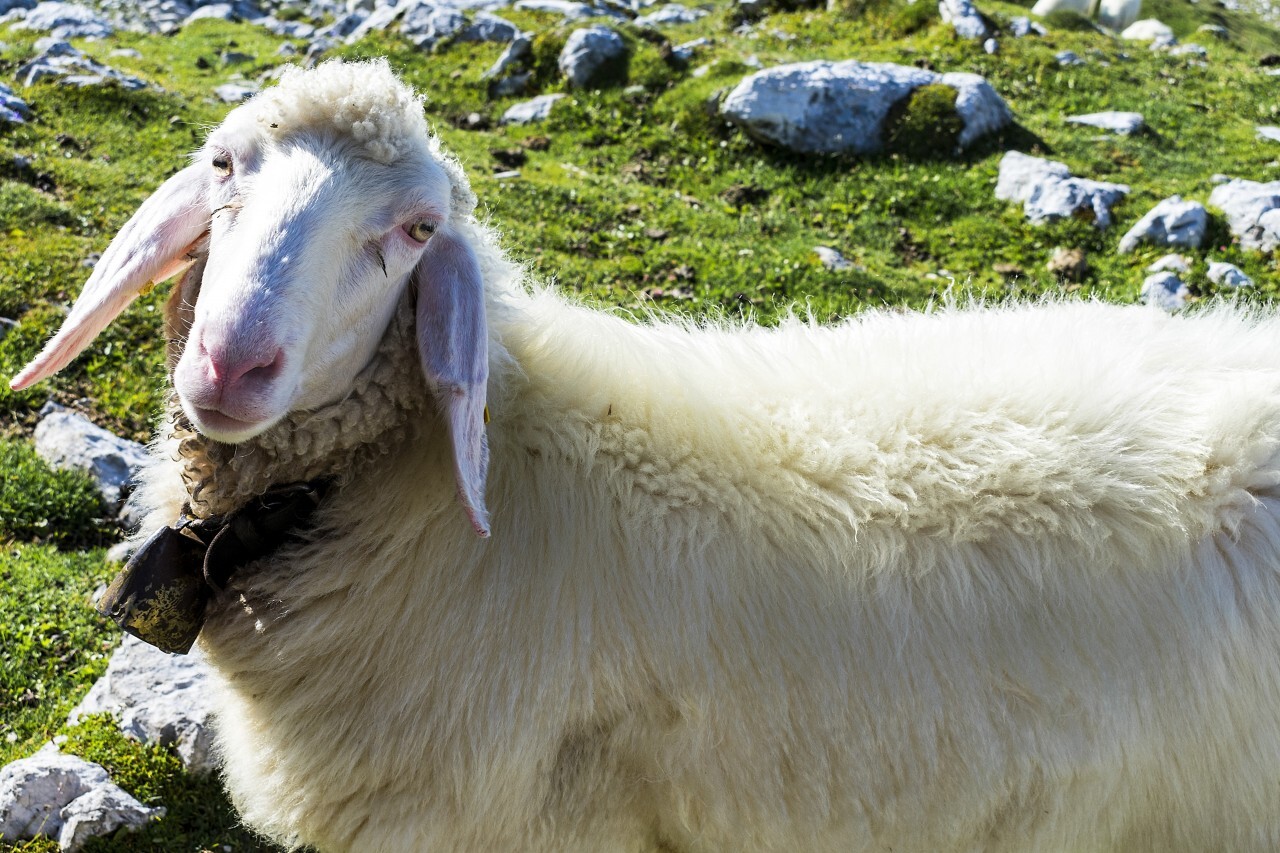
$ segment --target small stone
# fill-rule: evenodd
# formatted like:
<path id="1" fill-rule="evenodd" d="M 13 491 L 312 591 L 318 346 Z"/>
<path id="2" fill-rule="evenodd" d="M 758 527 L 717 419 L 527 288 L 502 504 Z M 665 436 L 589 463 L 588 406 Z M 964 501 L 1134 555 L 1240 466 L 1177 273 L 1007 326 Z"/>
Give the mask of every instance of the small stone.
<path id="1" fill-rule="evenodd" d="M 214 92 L 220 100 L 226 103 L 239 103 L 258 93 L 259 87 L 252 83 L 226 83 L 215 88 Z"/>
<path id="2" fill-rule="evenodd" d="M 1092 220 L 1097 228 L 1107 228 L 1111 222 L 1111 208 L 1129 192 L 1128 186 L 1073 177 L 1065 164 L 1031 156 L 1015 151 L 1008 151 L 1001 160 L 995 194 L 998 199 L 1021 202 L 1028 219 L 1034 224 L 1070 217 Z"/>
<path id="3" fill-rule="evenodd" d="M 1168 271 L 1180 274 L 1185 274 L 1191 271 L 1191 262 L 1187 257 L 1173 252 L 1164 256 L 1154 262 L 1147 267 L 1147 272 L 1151 273 Z"/>
<path id="4" fill-rule="evenodd" d="M 829 271 L 840 272 L 854 268 L 854 264 L 846 258 L 838 251 L 829 247 L 823 246 L 815 246 L 814 251 L 817 255 L 822 266 Z"/>
<path id="5" fill-rule="evenodd" d="M 986 25 L 981 16 L 970 0 L 940 0 L 938 4 L 939 14 L 943 22 L 951 24 L 956 34 L 962 38 L 973 40 L 984 40 L 990 35 Z"/>
<path id="6" fill-rule="evenodd" d="M 546 120 L 556 102 L 568 96 L 562 93 L 554 93 L 536 97 L 530 100 L 513 105 L 503 115 L 500 124 L 526 124 Z"/>
<path id="7" fill-rule="evenodd" d="M 1065 50 L 1055 54 L 1055 60 L 1059 66 L 1067 67 L 1084 65 L 1086 61 L 1072 51 Z"/>
<path id="8" fill-rule="evenodd" d="M 1238 267 L 1232 264 L 1224 262 L 1210 261 L 1207 276 L 1210 281 L 1222 287 L 1236 288 L 1250 286 L 1254 284 L 1253 280 Z"/>
<path id="9" fill-rule="evenodd" d="M 1272 126 L 1259 126 L 1256 128 L 1257 138 L 1270 141 L 1280 142 L 1280 127 Z"/>
<path id="10" fill-rule="evenodd" d="M 117 48 L 109 51 L 109 56 L 114 57 L 128 58 L 137 59 L 142 57 L 142 55 L 138 50 L 131 48 Z"/>
<path id="11" fill-rule="evenodd" d="M 1140 243 L 1153 243 L 1159 246 L 1183 246 L 1195 248 L 1201 245 L 1208 227 L 1208 213 L 1203 205 L 1194 201 L 1183 201 L 1180 196 L 1175 195 L 1160 202 L 1138 221 L 1121 239 L 1117 250 L 1122 254 L 1130 253 Z"/>
<path id="12" fill-rule="evenodd" d="M 990 55 L 996 55 L 999 51 L 999 44 L 997 40 L 993 38 L 988 38 L 983 43 L 983 48 L 984 52 Z"/>
<path id="13" fill-rule="evenodd" d="M 1152 305 L 1168 312 L 1174 312 L 1182 309 L 1190 302 L 1191 294 L 1185 283 L 1172 272 L 1162 272 L 1148 276 L 1143 282 L 1139 298 L 1142 303 Z"/>
<path id="14" fill-rule="evenodd" d="M 79 470 L 89 474 L 94 480 L 105 502 L 109 505 L 118 507 L 149 458 L 144 445 L 123 439 L 96 425 L 77 413 L 50 403 L 42 412 L 34 433 L 36 453 L 54 468 Z"/>
<path id="15" fill-rule="evenodd" d="M 627 53 L 626 43 L 617 32 L 605 26 L 598 25 L 573 31 L 568 38 L 558 58 L 558 69 L 571 86 L 577 88 L 588 88 L 598 85 L 624 61 Z"/>
<path id="16" fill-rule="evenodd" d="M 1262 183 L 1238 179 L 1234 179 L 1215 187 L 1210 196 L 1208 203 L 1220 209 L 1226 214 L 1232 234 L 1239 238 L 1241 248 L 1269 252 L 1280 245 L 1280 181 Z"/>
<path id="17" fill-rule="evenodd" d="M 676 3 L 669 3 L 656 11 L 636 18 L 633 22 L 635 26 L 653 27 L 694 23 L 707 15 L 707 11 L 700 9 L 692 9 Z"/>
<path id="18" fill-rule="evenodd" d="M 1208 52 L 1204 46 L 1194 43 L 1185 43 L 1169 47 L 1169 54 L 1172 56 L 1191 56 L 1199 58 L 1203 58 L 1207 56 Z"/>
<path id="19" fill-rule="evenodd" d="M 1205 24 L 1198 27 L 1197 32 L 1205 33 L 1215 38 L 1222 40 L 1228 40 L 1230 36 L 1226 27 L 1220 25 L 1210 24 Z"/>
<path id="20" fill-rule="evenodd" d="M 1057 277 L 1076 282 L 1082 281 L 1089 270 L 1086 253 L 1082 249 L 1058 247 L 1054 251 L 1045 268 Z"/>
<path id="21" fill-rule="evenodd" d="M 86 716 L 107 712 L 115 717 L 123 734 L 142 743 L 172 746 L 189 770 L 198 773 L 210 773 L 217 767 L 212 745 L 213 691 L 207 663 L 197 645 L 186 655 L 168 654 L 126 634 L 121 645 L 113 655 L 106 671 L 67 718 L 73 726 Z"/>
<path id="22" fill-rule="evenodd" d="M 1067 117 L 1066 121 L 1075 124 L 1085 125 L 1111 131 L 1121 135 L 1131 135 L 1140 131 L 1145 127 L 1145 121 L 1142 114 L 1134 112 L 1107 111 Z"/>
<path id="23" fill-rule="evenodd" d="M 1010 25 L 1010 32 L 1013 37 L 1017 38 L 1021 38 L 1033 35 L 1043 36 L 1047 34 L 1046 28 L 1042 25 L 1024 16 L 1012 18 Z"/>
<path id="24" fill-rule="evenodd" d="M 86 6 L 57 0 L 47 0 L 36 5 L 14 29 L 46 32 L 55 38 L 64 40 L 74 38 L 100 39 L 112 36 L 114 28 L 108 20 Z"/>
<path id="25" fill-rule="evenodd" d="M 140 829 L 152 820 L 162 817 L 166 813 L 164 808 L 148 808 L 132 796 L 114 784 L 97 787 L 73 800 L 61 809 L 60 816 L 62 824 L 58 837 L 60 848 L 65 851 L 78 850 L 92 838 L 110 834 L 122 830 L 130 831 Z"/>

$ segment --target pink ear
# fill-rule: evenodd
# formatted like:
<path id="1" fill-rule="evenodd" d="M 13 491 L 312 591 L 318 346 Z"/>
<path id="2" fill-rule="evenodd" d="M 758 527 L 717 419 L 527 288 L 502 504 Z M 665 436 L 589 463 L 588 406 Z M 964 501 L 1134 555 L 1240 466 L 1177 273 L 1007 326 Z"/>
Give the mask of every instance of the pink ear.
<path id="1" fill-rule="evenodd" d="M 33 360 L 9 382 L 12 389 L 21 390 L 58 372 L 90 344 L 99 333 L 149 284 L 162 281 L 184 270 L 192 261 L 185 256 L 208 228 L 209 213 L 206 197 L 208 165 L 201 163 L 187 167 L 169 179 L 141 205 L 108 246 L 59 331 Z"/>
<path id="2" fill-rule="evenodd" d="M 487 329 L 484 306 L 484 292 L 477 260 L 469 244 L 443 226 L 432 236 L 415 272 L 417 291 L 417 339 L 423 371 L 434 388 L 443 410 L 452 443 L 458 496 L 478 536 L 489 536 L 489 520 L 483 497 L 488 460 L 485 414 L 488 372 Z"/>

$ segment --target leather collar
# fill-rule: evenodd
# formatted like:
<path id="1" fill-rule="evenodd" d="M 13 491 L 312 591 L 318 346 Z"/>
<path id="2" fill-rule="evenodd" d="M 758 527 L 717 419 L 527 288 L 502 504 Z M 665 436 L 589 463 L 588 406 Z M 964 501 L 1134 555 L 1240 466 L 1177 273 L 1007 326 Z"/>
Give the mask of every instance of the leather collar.
<path id="1" fill-rule="evenodd" d="M 117 623 L 125 631 L 166 652 L 184 654 L 190 650 L 204 623 L 208 600 L 224 589 L 238 569 L 266 557 L 310 527 L 310 518 L 333 483 L 326 479 L 274 487 L 230 513 L 205 519 L 193 518 L 186 506 L 174 525 L 159 529 L 137 549 L 97 603 L 97 610 Z"/>

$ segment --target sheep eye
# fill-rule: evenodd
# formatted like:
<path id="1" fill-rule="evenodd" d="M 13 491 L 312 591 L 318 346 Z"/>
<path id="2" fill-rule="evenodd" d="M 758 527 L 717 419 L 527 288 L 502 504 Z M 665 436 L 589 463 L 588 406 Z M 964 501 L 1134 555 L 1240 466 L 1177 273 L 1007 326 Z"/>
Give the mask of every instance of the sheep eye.
<path id="1" fill-rule="evenodd" d="M 418 242 L 426 242 L 436 229 L 436 224 L 428 221 L 418 221 L 406 227 L 406 231 L 411 238 Z"/>
<path id="2" fill-rule="evenodd" d="M 226 177 L 232 173 L 233 167 L 232 161 L 229 155 L 223 154 L 216 154 L 212 161 L 212 165 L 216 173 L 220 176 Z"/>

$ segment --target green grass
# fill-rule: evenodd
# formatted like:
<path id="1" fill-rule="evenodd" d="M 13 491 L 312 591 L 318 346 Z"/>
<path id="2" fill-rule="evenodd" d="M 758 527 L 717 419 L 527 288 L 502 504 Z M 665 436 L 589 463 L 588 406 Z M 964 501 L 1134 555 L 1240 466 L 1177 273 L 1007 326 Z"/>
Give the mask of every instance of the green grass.
<path id="1" fill-rule="evenodd" d="M 1146 247 L 1127 257 L 1114 253 L 1119 236 L 1158 201 L 1173 193 L 1207 202 L 1216 172 L 1262 181 L 1280 179 L 1280 146 L 1255 140 L 1255 125 L 1280 123 L 1274 81 L 1257 62 L 1264 53 L 1280 53 L 1280 32 L 1249 15 L 1186 0 L 1147 0 L 1142 11 L 1209 49 L 1208 63 L 1156 53 L 1083 27 L 1057 27 L 1044 38 L 1001 35 L 998 56 L 954 36 L 930 1 L 842 0 L 836 13 L 799 9 L 776 12 L 744 34 L 727 0 L 699 23 L 664 29 L 659 37 L 623 27 L 630 54 L 625 78 L 599 91 L 571 91 L 544 125 L 501 128 L 497 120 L 518 98 L 489 99 L 482 75 L 502 51 L 500 44 L 452 44 L 425 55 L 393 35 L 376 35 L 335 55 L 384 56 L 427 96 L 428 118 L 469 171 L 483 210 L 534 274 L 594 304 L 773 321 L 798 303 L 823 320 L 884 306 L 922 306 L 950 291 L 998 299 L 1069 290 L 1118 302 L 1135 300 L 1146 266 L 1164 251 Z M 237 73 L 252 78 L 284 61 L 275 52 L 283 40 L 248 25 L 205 20 L 166 38 L 127 33 L 79 46 L 102 61 L 157 85 L 135 93 L 116 88 L 70 90 L 46 82 L 22 91 L 35 115 L 25 126 L 0 126 L 0 315 L 22 321 L 0 344 L 0 375 L 11 376 L 56 329 L 90 269 L 84 264 L 230 108 L 210 93 Z M 28 754 L 59 731 L 66 714 L 102 670 L 118 635 L 88 605 L 94 589 L 109 580 L 100 510 L 82 478 L 54 474 L 35 460 L 28 439 L 39 409 L 51 397 L 134 439 L 148 438 L 163 396 L 162 288 L 142 298 L 61 375 L 27 392 L 0 395 L 0 763 Z M 894 150 L 871 159 L 799 157 L 758 145 L 707 109 L 749 72 L 751 55 L 767 65 L 818 58 L 884 61 L 983 74 L 1014 110 L 1018 125 L 955 157 L 947 145 L 929 145 L 930 114 L 948 122 L 940 91 L 895 112 Z M 166 750 L 129 744 L 98 721 L 72 735 L 65 747 L 104 762 L 127 789 L 170 812 L 141 836 L 99 843 L 94 850 L 257 850 L 211 782 L 189 777 Z M 1060 160 L 1081 176 L 1131 185 L 1106 232 L 1078 220 L 1032 227 L 1017 207 L 993 198 L 999 159 L 1010 148 Z M 1275 258 L 1239 250 L 1218 216 L 1187 280 L 1201 297 L 1215 295 L 1204 275 L 1209 258 L 1237 263 L 1258 283 L 1247 299 L 1272 299 L 1280 286 Z M 503 12 L 536 39 L 534 65 L 539 92 L 567 91 L 552 70 L 569 28 L 547 14 Z M 1130 138 L 1065 123 L 1064 116 L 1107 109 L 1142 111 L 1151 130 Z M 1091 270 L 1081 283 L 1059 283 L 1044 267 L 1059 246 L 1084 249 Z M 34 54 L 34 34 L 0 29 L 0 78 Z M 664 44 L 710 37 L 687 69 L 663 61 Z M 858 264 L 852 272 L 828 272 L 812 251 L 817 244 L 833 247 Z M 998 29 L 1031 4 L 990 0 L 979 6 Z M 520 179 L 494 179 L 514 148 L 525 153 Z M 474 112 L 489 120 L 486 130 L 460 130 L 459 119 Z M 230 70 L 218 58 L 232 49 L 256 58 Z M 1088 65 L 1062 69 L 1053 57 L 1074 50 Z M 1203 23 L 1224 26 L 1229 41 L 1195 33 Z M 141 58 L 110 57 L 116 47 L 136 48 Z"/>

